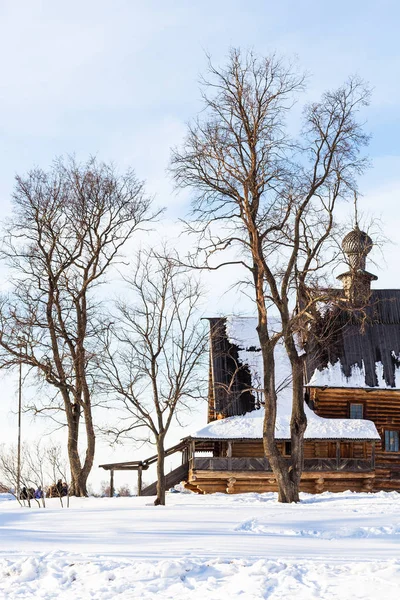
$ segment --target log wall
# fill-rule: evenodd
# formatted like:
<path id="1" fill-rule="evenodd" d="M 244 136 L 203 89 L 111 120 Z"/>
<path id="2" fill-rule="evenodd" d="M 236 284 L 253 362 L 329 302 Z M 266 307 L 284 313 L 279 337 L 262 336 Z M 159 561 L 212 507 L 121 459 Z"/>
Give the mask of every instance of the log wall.
<path id="1" fill-rule="evenodd" d="M 225 493 L 268 492 L 278 492 L 276 480 L 272 472 L 224 471 L 190 470 L 188 482 L 185 486 L 190 490 L 205 494 L 219 492 Z M 301 480 L 300 491 L 310 493 L 321 493 L 325 491 L 339 492 L 348 490 L 360 492 L 368 492 L 374 490 L 374 473 L 347 473 L 331 471 L 327 472 L 303 472 Z"/>
<path id="2" fill-rule="evenodd" d="M 376 443 L 376 474 L 374 490 L 400 490 L 400 452 L 386 452 L 384 446 L 384 440 L 385 430 L 400 430 L 400 391 L 394 390 L 363 390 L 336 388 L 311 388 L 310 397 L 313 402 L 314 410 L 319 416 L 329 418 L 349 418 L 350 403 L 358 403 L 363 405 L 363 417 L 374 422 L 381 437 Z"/>
<path id="3" fill-rule="evenodd" d="M 211 467 L 207 468 L 201 467 L 196 468 L 190 467 L 187 485 L 188 489 L 202 493 L 226 492 L 224 493 L 265 492 L 277 491 L 277 484 L 272 471 L 248 470 L 241 471 L 217 470 Z M 302 476 L 300 489 L 305 492 L 312 493 L 320 493 L 324 491 L 372 491 L 375 487 L 375 473 L 372 469 L 365 472 L 342 470 L 323 471 L 323 467 L 317 471 L 304 471 Z M 214 452 L 214 456 L 237 458 L 264 458 L 263 445 L 261 441 L 242 441 L 236 440 L 229 443 L 225 441 L 218 443 L 218 453 Z M 305 459 L 336 459 L 336 441 L 308 440 L 305 443 Z M 372 442 L 340 442 L 340 458 L 360 458 L 370 459 L 372 452 Z M 281 441 L 277 443 L 280 450 L 284 455 L 285 442 Z M 207 463 L 205 458 L 202 462 Z"/>

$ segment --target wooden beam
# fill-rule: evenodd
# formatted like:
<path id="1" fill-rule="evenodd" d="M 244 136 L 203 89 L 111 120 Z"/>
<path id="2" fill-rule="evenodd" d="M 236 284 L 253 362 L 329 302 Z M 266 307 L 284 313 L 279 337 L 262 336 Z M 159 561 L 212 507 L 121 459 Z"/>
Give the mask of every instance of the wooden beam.
<path id="1" fill-rule="evenodd" d="M 111 499 L 114 495 L 114 470 L 110 470 L 110 491 L 109 493 Z"/>
<path id="2" fill-rule="evenodd" d="M 112 463 L 99 465 L 99 468 L 102 468 L 106 470 L 137 470 L 140 466 L 144 469 L 146 469 L 152 464 L 157 461 L 157 455 L 154 455 L 142 461 L 129 461 L 116 463 Z M 165 450 L 165 457 L 169 456 L 179 451 L 183 451 L 188 445 L 188 441 L 184 441 L 179 443 L 172 447 Z"/>
<path id="3" fill-rule="evenodd" d="M 102 468 L 106 470 L 137 470 L 139 466 L 143 466 L 143 465 L 142 461 L 135 461 L 135 462 L 113 463 L 105 465 L 99 465 L 99 468 Z M 144 468 L 149 468 L 145 466 L 144 466 Z"/>
<path id="4" fill-rule="evenodd" d="M 142 470 L 141 466 L 138 470 L 137 479 L 137 486 L 138 496 L 141 496 L 142 494 Z"/>

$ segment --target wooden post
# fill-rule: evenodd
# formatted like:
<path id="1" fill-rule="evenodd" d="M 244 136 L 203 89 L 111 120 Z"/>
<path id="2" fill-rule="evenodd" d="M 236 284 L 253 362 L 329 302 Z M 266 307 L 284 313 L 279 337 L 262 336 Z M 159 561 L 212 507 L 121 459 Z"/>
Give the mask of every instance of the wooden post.
<path id="1" fill-rule="evenodd" d="M 375 469 L 375 450 L 376 442 L 374 441 L 373 440 L 372 444 L 371 461 L 372 469 Z"/>
<path id="2" fill-rule="evenodd" d="M 232 442 L 230 441 L 228 441 L 227 450 L 227 457 L 232 457 Z"/>
<path id="3" fill-rule="evenodd" d="M 138 496 L 141 496 L 142 494 L 142 468 L 141 464 L 138 468 L 137 485 L 137 490 Z"/>
<path id="4" fill-rule="evenodd" d="M 229 493 L 234 493 L 234 488 L 236 481 L 237 480 L 233 477 L 231 477 L 228 479 L 226 491 L 229 495 Z"/>
<path id="5" fill-rule="evenodd" d="M 336 443 L 336 469 L 339 470 L 340 466 L 340 443 L 338 440 Z"/>
<path id="6" fill-rule="evenodd" d="M 110 470 L 110 490 L 109 494 L 110 498 L 112 498 L 114 494 L 114 470 Z"/>
<path id="7" fill-rule="evenodd" d="M 195 456 L 195 442 L 193 439 L 190 444 L 190 458 L 194 458 Z"/>

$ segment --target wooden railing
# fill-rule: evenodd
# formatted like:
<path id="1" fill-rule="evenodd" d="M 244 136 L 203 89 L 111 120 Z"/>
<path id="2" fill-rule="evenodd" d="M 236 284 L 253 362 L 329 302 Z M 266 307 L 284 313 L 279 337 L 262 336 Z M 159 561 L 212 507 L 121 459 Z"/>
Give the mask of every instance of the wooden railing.
<path id="1" fill-rule="evenodd" d="M 151 464 L 157 463 L 158 455 L 152 455 L 146 459 L 139 461 L 131 461 L 116 463 L 112 463 L 99 465 L 100 468 L 110 471 L 110 497 L 113 497 L 114 493 L 114 471 L 137 471 L 138 489 L 138 496 L 142 495 L 142 474 L 143 470 L 147 470 Z M 185 441 L 165 450 L 164 456 L 167 457 L 177 452 L 182 452 L 182 466 L 185 465 L 186 472 L 188 468 L 188 445 Z M 171 475 L 171 481 L 173 478 Z"/>
<path id="2" fill-rule="evenodd" d="M 194 470 L 231 471 L 271 471 L 271 465 L 266 457 L 256 458 L 210 457 L 196 457 L 191 459 L 190 463 L 190 467 Z M 304 460 L 304 471 L 343 471 L 348 472 L 369 471 L 373 470 L 373 464 L 371 459 L 335 458 L 313 458 Z"/>

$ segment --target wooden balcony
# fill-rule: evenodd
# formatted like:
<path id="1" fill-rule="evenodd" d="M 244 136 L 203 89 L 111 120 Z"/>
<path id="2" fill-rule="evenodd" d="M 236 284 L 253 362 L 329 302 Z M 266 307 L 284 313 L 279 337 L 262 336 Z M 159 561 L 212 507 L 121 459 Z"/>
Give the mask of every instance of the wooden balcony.
<path id="1" fill-rule="evenodd" d="M 202 471 L 253 472 L 272 471 L 271 467 L 267 458 L 253 458 L 213 457 L 195 457 L 190 460 L 190 469 L 194 471 Z M 313 458 L 304 460 L 304 472 L 326 472 L 330 471 L 353 472 L 368 472 L 374 470 L 373 459 L 364 458 L 360 459 L 348 458 Z"/>

